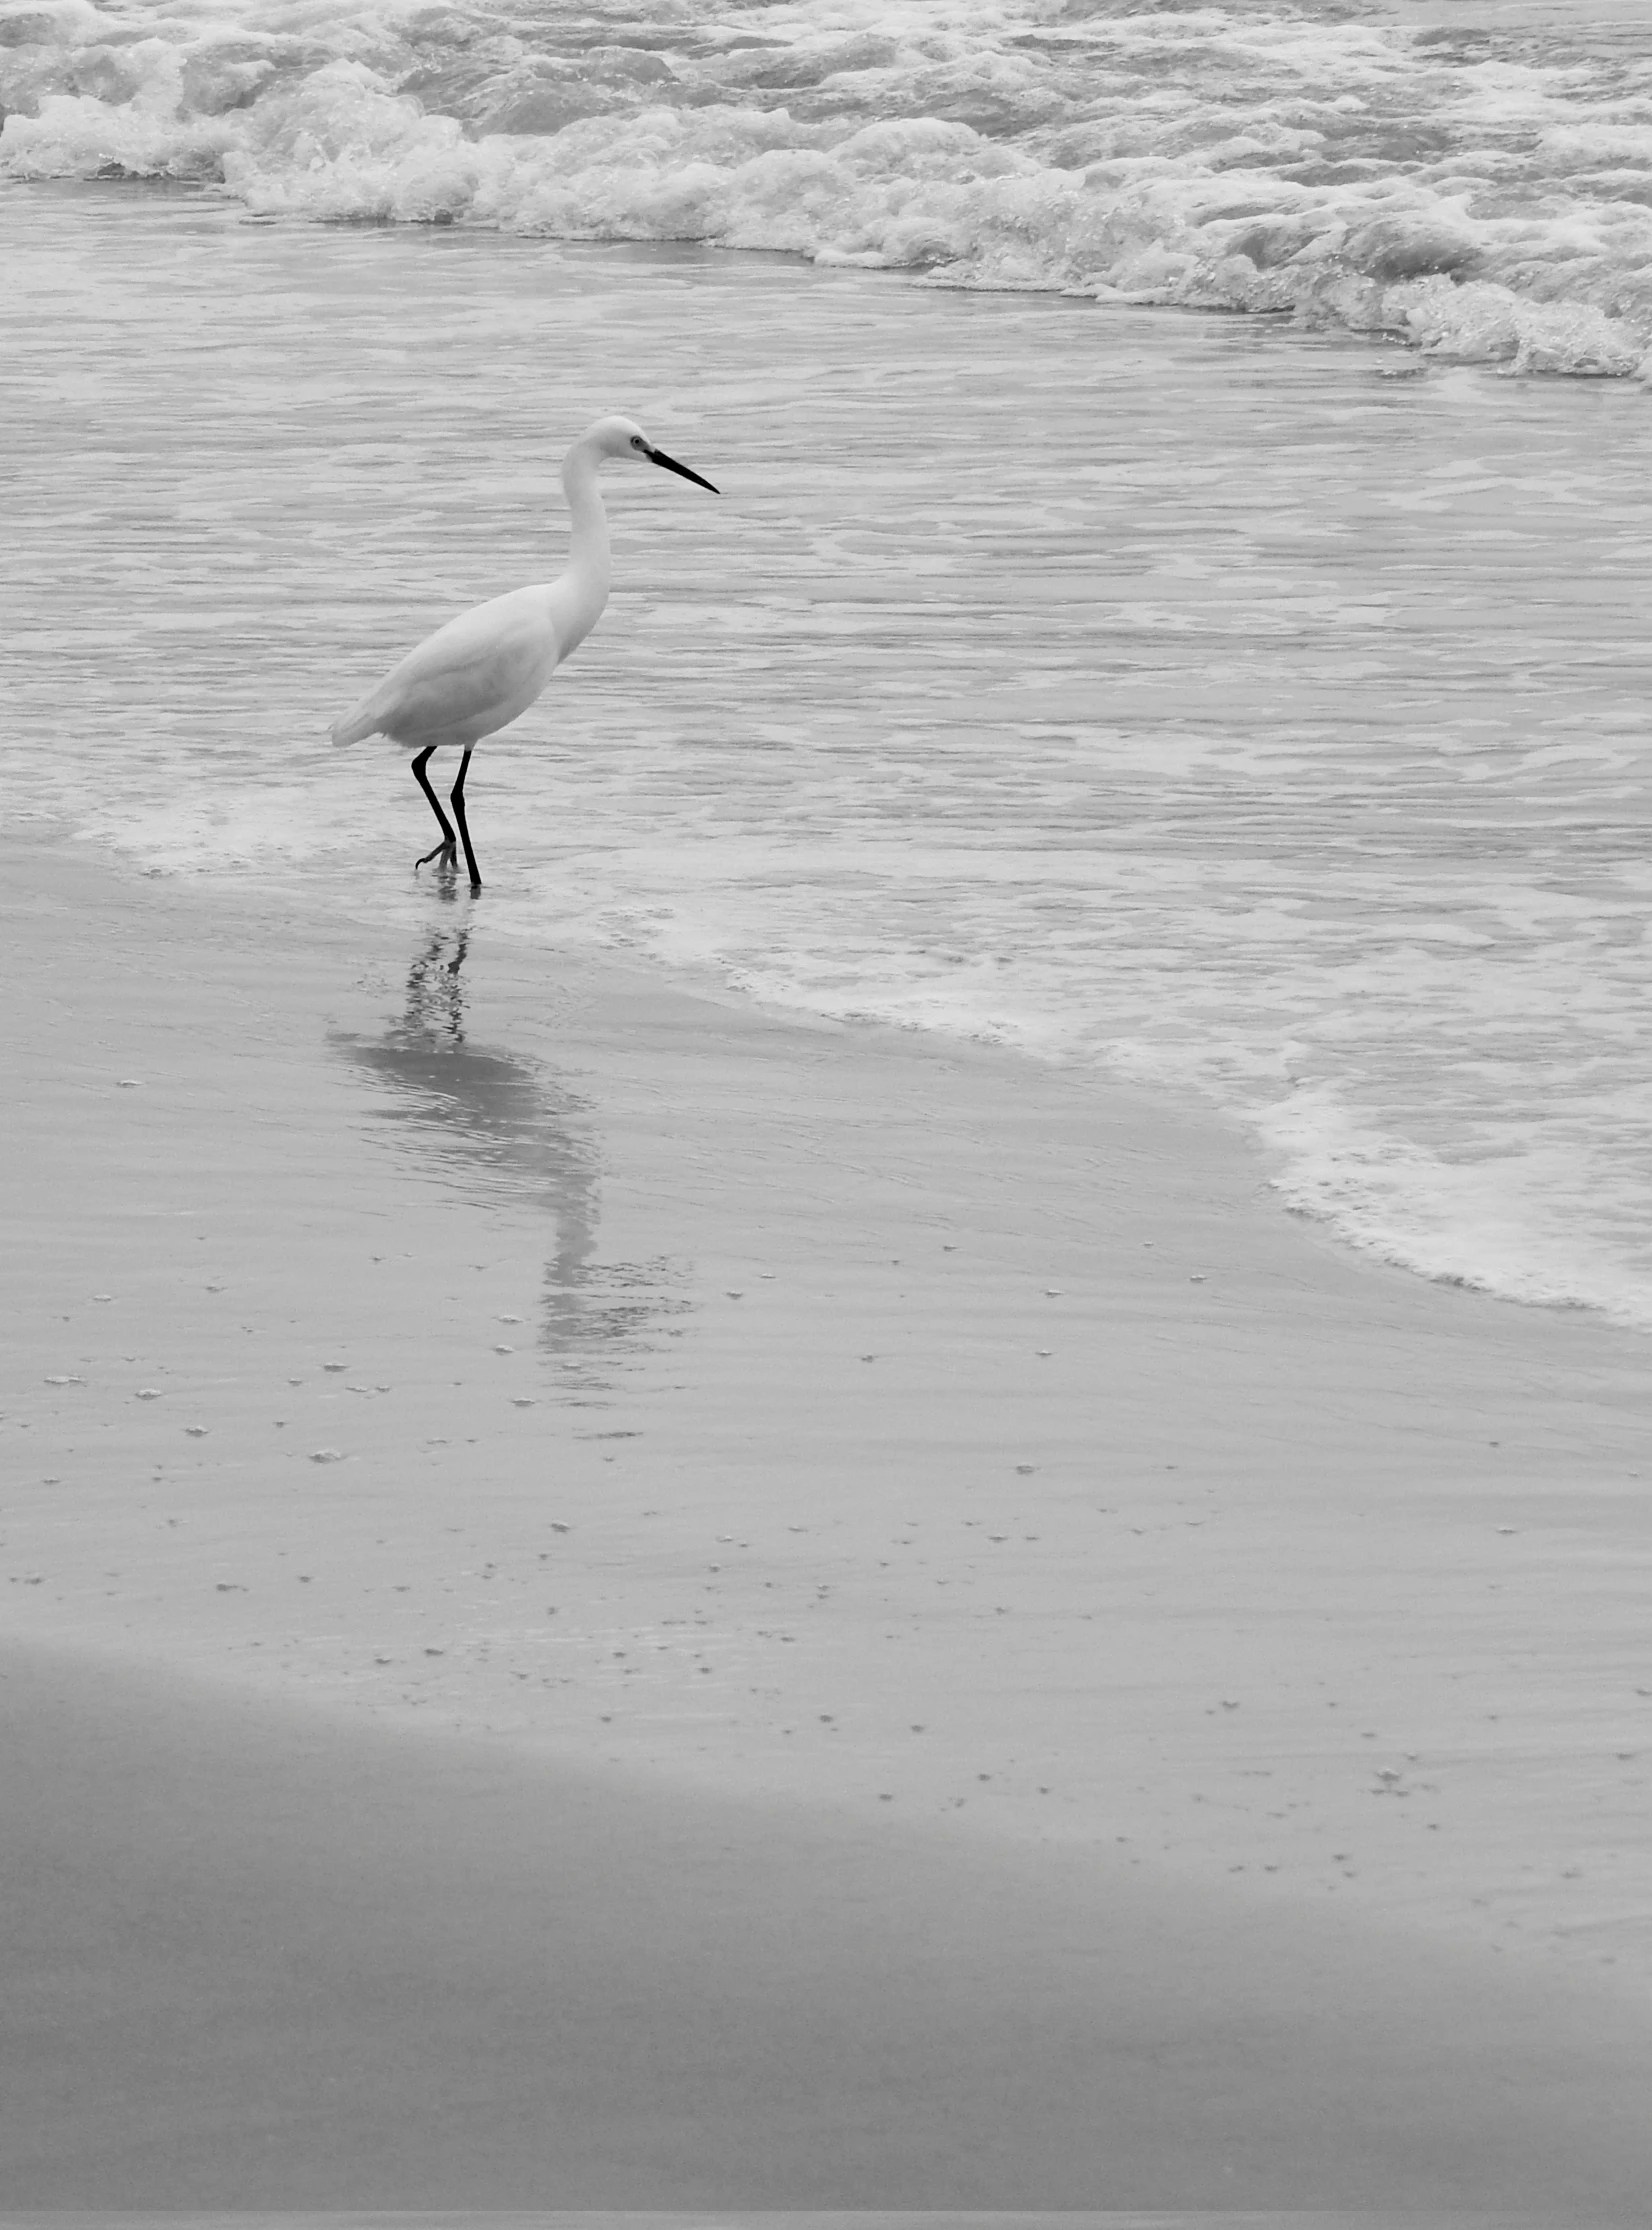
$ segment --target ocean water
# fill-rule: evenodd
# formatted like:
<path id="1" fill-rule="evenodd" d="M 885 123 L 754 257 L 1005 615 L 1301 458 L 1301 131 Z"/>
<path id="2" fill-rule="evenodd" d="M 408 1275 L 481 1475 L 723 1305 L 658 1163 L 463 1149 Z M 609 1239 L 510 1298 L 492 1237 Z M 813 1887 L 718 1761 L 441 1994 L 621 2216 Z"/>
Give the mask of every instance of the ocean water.
<path id="1" fill-rule="evenodd" d="M 934 285 L 1067 291 L 1089 299 L 1256 311 L 1407 337 L 1457 359 L 1602 375 L 1643 371 L 1652 357 L 1652 66 L 1641 0 L 1556 0 L 1547 16 L 1524 0 L 1086 0 L 618 0 L 509 0 L 501 7 L 341 0 L 16 0 L 0 11 L 0 167 L 13 178 L 114 175 L 203 180 L 260 215 L 461 224 L 541 237 L 691 240 L 922 274 Z"/>
<path id="2" fill-rule="evenodd" d="M 457 608 L 562 564 L 559 451 L 591 416 L 622 407 L 726 492 L 612 468 L 616 593 L 601 627 L 519 727 L 479 750 L 470 788 L 487 934 L 615 947 L 745 999 L 999 1041 L 1039 1058 L 1204 1094 L 1254 1129 L 1283 1202 L 1421 1274 L 1652 1326 L 1652 1023 L 1648 1019 L 1648 579 L 1652 572 L 1652 25 L 1640 7 L 1464 0 L 1322 5 L 749 7 L 657 0 L 645 10 L 52 5 L 0 8 L 0 270 L 9 814 L 116 847 L 158 873 L 281 881 L 330 906 L 406 916 L 412 941 L 439 899 L 409 874 L 430 817 L 394 751 L 333 752 L 324 729 L 419 634 Z"/>

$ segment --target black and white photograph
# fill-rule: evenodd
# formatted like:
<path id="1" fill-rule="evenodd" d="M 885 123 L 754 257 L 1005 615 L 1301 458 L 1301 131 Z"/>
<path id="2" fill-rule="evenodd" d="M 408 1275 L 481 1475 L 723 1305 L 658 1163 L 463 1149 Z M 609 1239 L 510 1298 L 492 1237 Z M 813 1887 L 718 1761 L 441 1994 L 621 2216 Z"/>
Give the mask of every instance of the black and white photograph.
<path id="1" fill-rule="evenodd" d="M 1645 2230 L 1652 2221 L 1652 0 L 0 0 L 0 2230 Z"/>

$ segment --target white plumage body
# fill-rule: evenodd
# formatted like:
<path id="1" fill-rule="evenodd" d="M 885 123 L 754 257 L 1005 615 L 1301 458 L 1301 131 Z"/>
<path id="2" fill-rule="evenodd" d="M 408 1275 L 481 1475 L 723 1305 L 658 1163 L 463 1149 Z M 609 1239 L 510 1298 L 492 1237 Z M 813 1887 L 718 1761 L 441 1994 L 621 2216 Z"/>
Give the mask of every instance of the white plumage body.
<path id="1" fill-rule="evenodd" d="M 410 748 L 471 745 L 515 721 L 540 697 L 558 666 L 596 622 L 606 595 L 580 627 L 566 581 L 533 585 L 505 593 L 450 620 L 406 655 L 374 690 L 331 729 L 334 743 L 348 746 L 378 732 Z"/>

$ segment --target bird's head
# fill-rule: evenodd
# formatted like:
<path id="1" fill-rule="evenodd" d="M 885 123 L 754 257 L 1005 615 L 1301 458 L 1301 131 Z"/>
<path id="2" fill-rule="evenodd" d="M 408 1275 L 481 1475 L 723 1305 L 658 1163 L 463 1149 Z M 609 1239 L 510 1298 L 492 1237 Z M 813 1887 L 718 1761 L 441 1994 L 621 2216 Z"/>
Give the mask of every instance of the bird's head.
<path id="1" fill-rule="evenodd" d="M 657 448 L 635 422 L 623 416 L 611 415 L 598 421 L 583 438 L 603 458 L 628 458 L 648 462 L 673 472 L 715 493 L 719 492 L 709 481 Z"/>

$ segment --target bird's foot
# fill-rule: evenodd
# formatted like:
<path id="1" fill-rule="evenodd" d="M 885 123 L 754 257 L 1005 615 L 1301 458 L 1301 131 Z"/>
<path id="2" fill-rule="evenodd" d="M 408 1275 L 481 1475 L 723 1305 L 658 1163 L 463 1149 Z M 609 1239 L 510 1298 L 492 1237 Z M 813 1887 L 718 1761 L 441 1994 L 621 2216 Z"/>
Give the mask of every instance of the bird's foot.
<path id="1" fill-rule="evenodd" d="M 432 860 L 439 860 L 448 872 L 455 872 L 457 862 L 457 848 L 455 839 L 447 838 L 415 862 L 415 873 Z"/>

